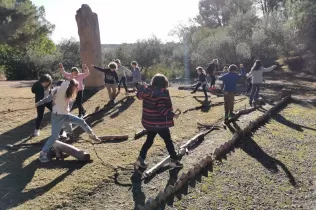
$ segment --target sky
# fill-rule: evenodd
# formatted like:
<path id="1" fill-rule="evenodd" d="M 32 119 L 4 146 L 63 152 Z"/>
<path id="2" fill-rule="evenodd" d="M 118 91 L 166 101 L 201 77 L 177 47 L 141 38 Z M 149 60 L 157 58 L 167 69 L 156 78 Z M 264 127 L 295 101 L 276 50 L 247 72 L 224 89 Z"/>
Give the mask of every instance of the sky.
<path id="1" fill-rule="evenodd" d="M 99 22 L 101 42 L 103 44 L 109 44 L 132 43 L 140 39 L 145 39 L 155 35 L 163 41 L 177 41 L 176 37 L 167 36 L 168 34 L 178 22 L 186 23 L 189 18 L 195 17 L 198 13 L 198 4 L 199 0 L 31 0 L 37 6 L 44 6 L 46 13 L 46 19 L 55 25 L 55 29 L 51 37 L 53 41 L 57 43 L 60 39 L 73 37 L 79 40 L 77 25 L 75 19 L 76 11 L 80 8 L 82 4 L 88 4 L 93 12 L 97 13 Z"/>

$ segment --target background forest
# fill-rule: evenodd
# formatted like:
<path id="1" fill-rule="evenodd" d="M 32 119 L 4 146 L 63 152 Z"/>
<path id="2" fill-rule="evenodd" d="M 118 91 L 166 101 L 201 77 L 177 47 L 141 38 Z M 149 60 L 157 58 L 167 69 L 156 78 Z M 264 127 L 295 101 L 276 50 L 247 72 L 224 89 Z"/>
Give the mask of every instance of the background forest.
<path id="1" fill-rule="evenodd" d="M 128 43 L 113 45 L 102 45 L 103 57 L 103 66 L 118 57 L 126 67 L 133 60 L 138 61 L 144 75 L 148 78 L 157 72 L 161 72 L 172 78 L 178 78 L 192 76 L 197 65 L 206 66 L 214 58 L 218 58 L 221 65 L 244 63 L 248 70 L 255 59 L 262 59 L 267 65 L 276 61 L 280 63 L 285 71 L 302 71 L 314 73 L 316 65 L 315 59 L 316 51 L 316 5 L 313 0 L 201 0 L 197 6 L 200 14 L 189 20 L 189 24 L 178 23 L 169 34 L 178 37 L 178 42 L 163 43 L 159 38 L 154 36 L 147 39 L 139 40 L 135 43 Z M 80 51 L 79 43 L 75 38 L 65 39 L 58 43 L 54 43 L 50 38 L 55 26 L 45 19 L 45 7 L 37 7 L 29 0 L 0 0 L 0 71 L 9 80 L 20 80 L 37 79 L 42 73 L 50 73 L 57 76 L 56 71 L 57 64 L 61 61 L 67 69 L 73 66 L 81 66 Z M 185 75 L 185 72 L 191 72 L 191 75 Z"/>

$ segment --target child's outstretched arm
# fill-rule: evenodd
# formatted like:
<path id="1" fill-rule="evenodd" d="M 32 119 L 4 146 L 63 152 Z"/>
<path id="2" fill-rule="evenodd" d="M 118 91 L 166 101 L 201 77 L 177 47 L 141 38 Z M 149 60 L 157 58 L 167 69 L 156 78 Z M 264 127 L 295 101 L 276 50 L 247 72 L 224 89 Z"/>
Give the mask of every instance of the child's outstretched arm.
<path id="1" fill-rule="evenodd" d="M 253 75 L 253 71 L 252 70 L 245 76 L 248 78 L 252 77 Z"/>
<path id="2" fill-rule="evenodd" d="M 82 65 L 83 73 L 79 74 L 80 76 L 81 74 L 83 79 L 89 76 L 90 74 L 89 68 L 88 68 L 86 64 L 84 64 Z"/>
<path id="3" fill-rule="evenodd" d="M 59 68 L 63 76 L 67 79 L 71 79 L 72 78 L 72 74 L 65 71 L 64 67 L 63 67 L 62 63 L 59 63 Z"/>
<path id="4" fill-rule="evenodd" d="M 143 84 L 139 89 L 136 94 L 136 97 L 140 100 L 142 100 L 145 93 L 145 87 Z"/>
<path id="5" fill-rule="evenodd" d="M 53 100 L 53 94 L 48 95 L 46 98 L 45 98 L 39 101 L 35 104 L 35 107 L 37 107 L 45 104 Z"/>
<path id="6" fill-rule="evenodd" d="M 263 72 L 269 72 L 275 69 L 276 67 L 276 65 L 274 65 L 268 68 L 263 68 Z"/>
<path id="7" fill-rule="evenodd" d="M 107 70 L 105 69 L 100 67 L 94 66 L 96 65 L 91 64 L 93 68 L 102 72 L 105 72 Z"/>

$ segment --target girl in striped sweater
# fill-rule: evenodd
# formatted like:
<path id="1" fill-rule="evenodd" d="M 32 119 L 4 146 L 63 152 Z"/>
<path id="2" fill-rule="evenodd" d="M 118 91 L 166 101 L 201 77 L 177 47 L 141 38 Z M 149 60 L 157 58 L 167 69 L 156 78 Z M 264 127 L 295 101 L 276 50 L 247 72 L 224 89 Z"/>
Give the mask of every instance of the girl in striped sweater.
<path id="1" fill-rule="evenodd" d="M 145 159 L 148 151 L 152 145 L 155 137 L 158 133 L 165 143 L 171 159 L 171 164 L 175 167 L 182 167 L 182 165 L 179 161 L 172 141 L 170 132 L 169 128 L 174 126 L 173 118 L 178 118 L 180 114 L 173 112 L 172 104 L 168 89 L 168 79 L 164 75 L 160 74 L 156 74 L 152 79 L 150 86 L 142 85 L 137 93 L 137 99 L 143 100 L 143 104 L 142 123 L 144 127 L 147 131 L 147 137 L 146 141 L 142 147 L 138 158 L 135 164 L 142 168 L 146 168 L 147 164 L 145 163 Z"/>

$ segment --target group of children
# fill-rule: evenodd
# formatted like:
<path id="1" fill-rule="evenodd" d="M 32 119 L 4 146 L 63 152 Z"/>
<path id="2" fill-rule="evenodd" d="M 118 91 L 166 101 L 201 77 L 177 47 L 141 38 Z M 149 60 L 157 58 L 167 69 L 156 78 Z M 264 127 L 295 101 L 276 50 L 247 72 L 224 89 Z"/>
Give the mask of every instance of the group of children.
<path id="1" fill-rule="evenodd" d="M 113 102 L 115 97 L 117 84 L 119 89 L 122 83 L 127 95 L 126 74 L 133 73 L 133 81 L 137 90 L 137 98 L 143 101 L 142 110 L 142 125 L 147 131 L 147 138 L 141 149 L 135 164 L 143 169 L 147 167 L 145 160 L 148 151 L 152 145 L 157 134 L 163 139 L 169 154 L 173 167 L 183 167 L 176 152 L 171 138 L 170 127 L 174 127 L 174 119 L 178 118 L 180 114 L 174 111 L 172 104 L 171 97 L 168 90 L 169 83 L 167 78 L 161 74 L 155 75 L 152 79 L 150 85 L 143 83 L 139 85 L 141 78 L 140 73 L 136 62 L 132 62 L 133 71 L 131 71 L 122 66 L 118 59 L 109 64 L 107 68 L 102 68 L 92 65 L 95 69 L 104 72 L 105 76 L 105 85 L 109 93 L 110 100 Z M 31 91 L 35 94 L 35 99 L 38 116 L 36 123 L 36 131 L 38 131 L 45 107 L 51 110 L 52 134 L 46 142 L 40 153 L 40 162 L 47 162 L 50 160 L 47 154 L 60 134 L 60 131 L 64 128 L 71 133 L 71 124 L 79 125 L 83 130 L 89 134 L 90 138 L 96 142 L 102 142 L 94 133 L 81 116 L 77 117 L 69 113 L 73 102 L 80 103 L 79 114 L 83 115 L 85 111 L 82 106 L 83 79 L 89 76 L 89 70 L 87 66 L 83 64 L 83 73 L 79 73 L 78 69 L 72 68 L 71 73 L 66 73 L 61 63 L 59 67 L 62 73 L 67 80 L 59 83 L 59 86 L 49 90 L 52 80 L 49 75 L 42 76 L 39 81 L 34 84 Z M 225 115 L 225 120 L 233 116 L 234 99 L 237 83 L 243 75 L 238 73 L 238 67 L 233 64 L 228 67 L 228 72 L 218 78 L 223 81 L 224 87 Z M 250 98 L 250 104 L 258 98 L 261 84 L 263 72 L 271 71 L 276 67 L 264 68 L 261 61 L 257 60 L 251 70 L 246 76 L 252 79 L 253 86 Z M 202 67 L 198 67 L 197 71 L 199 75 L 199 82 L 195 87 L 194 93 L 201 85 L 207 100 L 207 94 L 206 90 L 207 84 L 206 73 Z M 217 60 L 210 79 L 212 79 L 211 85 L 215 86 L 215 78 Z M 207 72 L 211 72 L 209 68 Z"/>
<path id="2" fill-rule="evenodd" d="M 197 67 L 198 79 L 198 83 L 192 86 L 196 87 L 195 88 L 192 93 L 195 93 L 201 85 L 205 96 L 205 102 L 209 103 L 208 102 L 207 88 L 208 84 L 207 79 L 207 73 L 211 79 L 210 90 L 215 88 L 216 75 L 221 74 L 221 75 L 218 79 L 222 81 L 222 89 L 224 93 L 224 97 L 225 121 L 234 116 L 234 98 L 236 91 L 237 83 L 241 81 L 246 84 L 247 80 L 251 90 L 249 101 L 250 106 L 253 106 L 253 103 L 258 100 L 259 97 L 260 87 L 263 81 L 263 73 L 271 71 L 277 67 L 275 65 L 268 68 L 264 68 L 261 60 L 256 60 L 250 72 L 247 75 L 243 64 L 240 64 L 239 72 L 237 66 L 233 64 L 229 66 L 230 67 L 225 66 L 223 71 L 218 71 L 218 60 L 214 59 L 212 63 L 208 67 L 206 72 L 202 67 Z M 247 91 L 249 93 L 249 87 Z"/>

